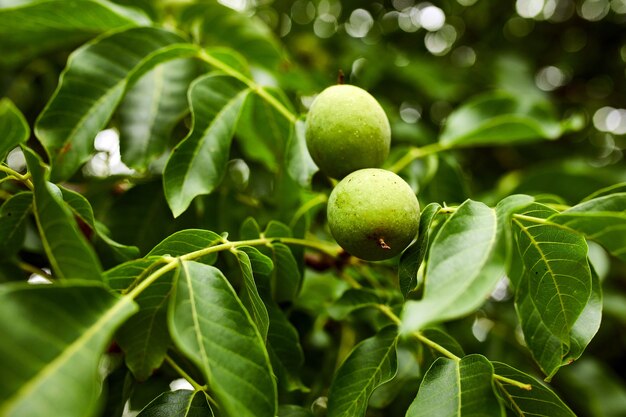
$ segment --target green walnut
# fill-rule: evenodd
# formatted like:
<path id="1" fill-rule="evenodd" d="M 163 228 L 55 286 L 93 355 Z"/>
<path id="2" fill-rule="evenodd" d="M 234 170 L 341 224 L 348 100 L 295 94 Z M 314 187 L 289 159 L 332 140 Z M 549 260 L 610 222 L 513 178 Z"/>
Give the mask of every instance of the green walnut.
<path id="1" fill-rule="evenodd" d="M 337 243 L 352 255 L 362 259 L 371 261 L 387 259 L 395 256 L 404 250 L 416 236 L 418 230 L 420 213 L 419 204 L 415 194 L 411 188 L 401 177 L 385 169 L 369 168 L 356 171 L 348 175 L 336 185 L 330 195 L 327 208 L 327 217 L 330 230 Z"/>
<path id="2" fill-rule="evenodd" d="M 388 118 L 379 103 L 366 91 L 353 85 L 336 85 L 327 88 L 316 97 L 307 115 L 305 131 L 306 142 L 309 152 L 321 171 L 333 178 L 341 178 L 350 173 L 362 168 L 379 167 L 385 160 L 389 153 L 391 134 Z"/>

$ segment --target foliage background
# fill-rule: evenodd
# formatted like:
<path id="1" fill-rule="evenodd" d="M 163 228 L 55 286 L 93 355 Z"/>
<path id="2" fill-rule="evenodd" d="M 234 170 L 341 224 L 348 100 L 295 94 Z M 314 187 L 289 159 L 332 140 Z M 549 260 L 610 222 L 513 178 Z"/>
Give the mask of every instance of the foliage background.
<path id="1" fill-rule="evenodd" d="M 626 147 L 626 2 L 622 0 L 522 0 L 506 2 L 479 0 L 440 1 L 434 4 L 405 0 L 389 2 L 335 1 L 223 1 L 241 16 L 211 2 L 203 24 L 193 20 L 201 13 L 203 4 L 183 1 L 116 0 L 118 4 L 137 8 L 166 28 L 176 28 L 200 43 L 234 48 L 253 64 L 253 77 L 261 84 L 278 86 L 298 113 L 305 113 L 315 94 L 336 81 L 340 69 L 348 82 L 366 88 L 382 103 L 392 123 L 393 149 L 388 166 L 400 160 L 409 149 L 430 145 L 455 126 L 445 124 L 450 113 L 478 94 L 496 90 L 508 92 L 519 99 L 544 103 L 556 120 L 566 120 L 558 140 L 495 146 L 474 146 L 413 160 L 402 171 L 417 192 L 423 207 L 431 201 L 455 206 L 469 197 L 492 205 L 510 194 L 553 195 L 556 202 L 572 206 L 594 191 L 626 180 L 623 152 Z M 183 93 L 172 91 L 183 107 L 170 122 L 172 132 L 148 160 L 126 160 L 125 135 L 133 135 L 132 112 L 143 105 L 140 97 L 151 88 L 147 84 L 134 100 L 127 97 L 97 144 L 95 155 L 71 181 L 73 188 L 88 198 L 96 218 L 115 241 L 138 247 L 142 256 L 173 232 L 191 227 L 229 233 L 231 239 L 239 239 L 242 221 L 251 215 L 263 226 L 273 219 L 289 225 L 301 204 L 329 191 L 331 183 L 319 173 L 314 176 L 311 190 L 302 189 L 289 178 L 283 165 L 284 141 L 264 142 L 260 138 L 283 120 L 276 116 L 257 120 L 261 134 L 252 130 L 235 132 L 247 140 L 233 143 L 226 177 L 215 193 L 195 199 L 190 209 L 174 220 L 164 195 L 160 175 L 168 151 L 186 135 L 191 121 Z M 552 387 L 579 416 L 622 416 L 626 407 L 626 267 L 595 244 L 589 253 L 604 287 L 603 323 L 580 361 L 562 369 L 552 380 Z M 290 320 L 298 331 L 306 359 L 301 378 L 311 391 L 285 395 L 291 402 L 309 405 L 325 394 L 333 371 L 357 342 L 371 335 L 375 320 L 364 311 L 343 321 L 315 314 L 345 288 L 329 260 L 308 253 L 305 283 L 300 297 L 288 307 Z M 23 47 L 9 50 L 11 25 L 0 29 L 7 43 L 0 42 L 0 95 L 11 99 L 32 127 L 55 90 L 70 53 L 98 33 L 91 30 L 55 33 L 53 38 L 26 36 Z M 520 341 L 520 331 L 509 291 L 502 287 L 478 312 L 445 325 L 467 352 L 484 354 L 491 360 L 502 361 L 530 373 L 540 373 Z M 341 272 L 377 288 L 395 279 L 395 269 L 387 265 L 355 263 Z M 372 400 L 382 415 L 400 415 L 414 397 L 418 380 L 407 378 L 390 403 L 384 391 Z M 165 388 L 175 373 L 167 366 L 147 382 L 134 385 L 131 401 L 137 411 Z M 183 86 L 209 69 L 202 63 L 177 60 L 176 82 Z M 37 238 L 28 235 L 19 256 L 26 264 L 47 265 Z M 120 358 L 113 355 L 107 394 L 113 397 L 125 377 Z M 311 232 L 328 241 L 321 204 L 311 210 Z M 9 281 L 30 276 L 7 260 L 0 270 L 1 280 Z M 104 249 L 99 252 L 105 270 L 119 262 Z M 113 131 L 121 134 L 122 158 L 135 172 L 122 166 Z M 28 1 L 0 0 L 0 8 L 15 7 Z M 43 150 L 33 137 L 28 145 Z M 421 13 L 429 7 L 434 16 Z"/>

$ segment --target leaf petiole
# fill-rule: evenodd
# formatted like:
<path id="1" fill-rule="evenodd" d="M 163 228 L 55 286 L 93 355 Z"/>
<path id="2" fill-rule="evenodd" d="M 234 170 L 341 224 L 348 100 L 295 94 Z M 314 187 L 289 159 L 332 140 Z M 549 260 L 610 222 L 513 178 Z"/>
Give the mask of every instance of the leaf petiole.
<path id="1" fill-rule="evenodd" d="M 496 374 L 494 374 L 494 378 L 499 381 L 509 384 L 528 391 L 532 390 L 532 385 L 530 384 L 520 382 L 516 380 L 512 379 Z"/>
<path id="2" fill-rule="evenodd" d="M 203 49 L 198 52 L 197 57 L 212 66 L 237 79 L 247 85 L 251 90 L 262 98 L 288 120 L 294 125 L 298 119 L 297 115 L 292 112 L 278 100 L 262 87 L 246 76 L 232 67 L 207 53 L 206 50 Z"/>
<path id="3" fill-rule="evenodd" d="M 270 245 L 275 242 L 279 242 L 289 245 L 295 245 L 307 247 L 314 249 L 332 256 L 339 256 L 341 249 L 326 243 L 303 239 L 284 237 L 274 237 L 268 238 L 263 237 L 256 239 L 245 240 L 239 241 L 229 241 L 225 240 L 220 244 L 194 251 L 178 257 L 163 256 L 162 259 L 166 263 L 137 284 L 132 290 L 127 293 L 127 297 L 134 299 L 159 278 L 177 267 L 180 261 L 184 261 L 193 260 L 209 254 L 232 249 L 241 246 L 251 246 Z"/>
<path id="4" fill-rule="evenodd" d="M 423 335 L 421 332 L 413 332 L 412 335 L 422 343 L 426 345 L 440 353 L 444 356 L 457 362 L 458 362 L 462 359 L 439 344 Z M 493 376 L 494 379 L 517 387 L 526 390 L 532 390 L 532 385 L 524 383 L 494 373 Z M 381 304 L 376 307 L 397 325 L 401 324 L 401 321 L 399 317 L 393 313 L 389 307 Z"/>
<path id="5" fill-rule="evenodd" d="M 202 386 L 196 381 L 186 372 L 168 355 L 166 355 L 165 360 L 179 375 L 192 385 L 195 391 L 200 391 L 204 393 L 208 401 L 214 406 L 218 407 L 217 402 L 211 397 L 207 391 L 207 385 Z"/>
<path id="6" fill-rule="evenodd" d="M 433 143 L 422 147 L 411 147 L 406 154 L 387 169 L 392 172 L 397 173 L 401 171 L 405 168 L 412 162 L 417 159 L 423 158 L 423 157 L 443 151 L 449 148 L 439 143 Z"/>
<path id="7" fill-rule="evenodd" d="M 26 185 L 30 190 L 34 189 L 32 182 L 30 180 L 30 173 L 23 174 L 23 175 L 7 166 L 0 164 L 0 171 L 7 173 L 9 177 L 19 181 Z"/>

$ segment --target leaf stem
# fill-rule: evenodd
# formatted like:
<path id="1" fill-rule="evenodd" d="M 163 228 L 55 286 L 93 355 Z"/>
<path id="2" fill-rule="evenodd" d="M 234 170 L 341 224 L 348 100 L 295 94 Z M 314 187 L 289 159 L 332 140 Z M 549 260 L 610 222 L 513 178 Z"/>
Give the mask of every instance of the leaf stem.
<path id="1" fill-rule="evenodd" d="M 220 407 L 219 406 L 216 401 L 211 397 L 207 391 L 207 385 L 202 386 L 197 382 L 185 371 L 168 355 L 166 355 L 165 360 L 176 372 L 188 382 L 192 385 L 195 391 L 202 391 L 209 402 L 216 407 Z"/>
<path id="2" fill-rule="evenodd" d="M 545 219 L 521 214 L 514 213 L 513 216 L 514 219 L 523 220 L 535 223 L 544 224 L 549 222 Z"/>
<path id="3" fill-rule="evenodd" d="M 243 74 L 232 67 L 209 54 L 206 50 L 203 49 L 198 52 L 198 58 L 206 62 L 210 65 L 237 79 L 245 84 L 258 95 L 274 108 L 289 121 L 294 125 L 299 117 L 291 111 L 283 104 L 265 89 Z"/>
<path id="4" fill-rule="evenodd" d="M 528 391 L 532 390 L 532 385 L 530 384 L 520 382 L 516 380 L 512 379 L 496 374 L 494 374 L 494 378 L 499 381 L 509 384 Z"/>
<path id="5" fill-rule="evenodd" d="M 393 312 L 390 307 L 384 304 L 378 304 L 377 307 L 383 314 L 389 318 L 398 326 L 402 323 L 399 317 L 394 313 Z"/>
<path id="6" fill-rule="evenodd" d="M 397 173 L 401 171 L 412 162 L 417 159 L 423 158 L 423 157 L 443 151 L 449 148 L 439 143 L 433 143 L 422 147 L 411 147 L 406 154 L 387 169 L 392 172 Z"/>
<path id="7" fill-rule="evenodd" d="M 0 164 L 0 171 L 7 173 L 10 177 L 15 179 L 21 182 L 27 186 L 30 190 L 34 189 L 32 182 L 30 180 L 30 173 L 23 174 L 23 175 L 7 166 L 3 164 Z"/>
<path id="8" fill-rule="evenodd" d="M 419 332 L 410 333 L 421 342 L 442 354 L 446 357 L 455 361 L 455 362 L 459 362 L 461 358 L 434 341 L 428 338 Z M 493 378 L 497 380 L 517 387 L 526 390 L 531 390 L 532 386 L 529 384 L 523 383 L 516 380 L 493 373 Z M 380 304 L 376 307 L 399 326 L 401 322 L 400 318 L 386 305 Z"/>
<path id="9" fill-rule="evenodd" d="M 159 278 L 176 268 L 179 261 L 191 260 L 199 258 L 209 254 L 227 250 L 240 246 L 251 246 L 270 245 L 275 242 L 279 242 L 287 244 L 303 246 L 311 248 L 333 256 L 338 256 L 341 250 L 340 248 L 329 245 L 331 244 L 304 239 L 284 237 L 276 237 L 268 238 L 262 237 L 257 239 L 244 240 L 240 241 L 228 241 L 224 240 L 223 243 L 212 246 L 187 253 L 178 257 L 161 257 L 167 263 L 149 275 L 130 291 L 125 295 L 131 299 L 134 299 Z"/>
<path id="10" fill-rule="evenodd" d="M 411 334 L 423 343 L 444 355 L 445 356 L 455 361 L 458 362 L 462 359 L 456 355 L 437 343 L 421 334 L 420 332 L 415 332 Z"/>
<path id="11" fill-rule="evenodd" d="M 202 386 L 197 382 L 186 372 L 168 355 L 166 355 L 165 360 L 177 373 L 191 384 L 196 391 L 202 391 L 206 389 L 206 386 Z"/>

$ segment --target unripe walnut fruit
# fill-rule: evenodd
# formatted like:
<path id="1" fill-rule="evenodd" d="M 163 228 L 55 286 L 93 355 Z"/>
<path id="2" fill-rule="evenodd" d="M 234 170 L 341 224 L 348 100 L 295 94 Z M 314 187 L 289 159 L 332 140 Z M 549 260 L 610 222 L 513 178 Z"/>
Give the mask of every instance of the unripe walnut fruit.
<path id="1" fill-rule="evenodd" d="M 383 109 L 373 96 L 361 88 L 350 85 L 334 85 L 321 92 L 314 101 L 307 116 L 305 132 L 307 147 L 313 159 L 322 172 L 333 178 L 342 178 L 346 175 L 359 169 L 380 166 L 388 156 L 391 138 L 389 121 Z"/>
<path id="2" fill-rule="evenodd" d="M 415 194 L 409 185 L 399 176 L 389 171 L 375 168 L 369 168 L 353 172 L 340 181 L 330 194 L 327 210 L 327 217 L 330 230 L 337 243 L 349 253 L 359 258 L 370 261 L 387 259 L 395 256 L 404 250 L 416 236 L 418 231 L 420 212 L 419 204 Z"/>

